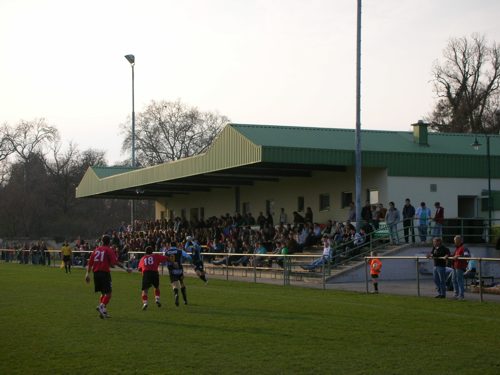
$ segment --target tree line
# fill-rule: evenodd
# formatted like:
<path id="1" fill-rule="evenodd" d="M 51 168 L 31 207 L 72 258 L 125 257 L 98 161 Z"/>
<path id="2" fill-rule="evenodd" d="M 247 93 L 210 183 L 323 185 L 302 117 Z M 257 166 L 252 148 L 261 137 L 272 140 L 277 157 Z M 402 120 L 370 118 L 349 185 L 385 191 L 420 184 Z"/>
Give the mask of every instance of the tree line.
<path id="1" fill-rule="evenodd" d="M 66 239 L 82 236 L 87 238 L 96 236 L 104 230 L 130 220 L 130 202 L 126 200 L 102 199 L 75 199 L 75 190 L 89 166 L 107 166 L 104 151 L 92 149 L 80 150 L 71 142 L 64 148 L 61 143 L 59 131 L 41 118 L 28 121 L 21 121 L 15 125 L 3 124 L 0 128 L 0 213 L 0 238 L 37 238 L 46 237 Z M 489 43 L 484 36 L 474 34 L 469 37 L 451 38 L 443 51 L 442 60 L 435 60 L 431 74 L 436 98 L 435 107 L 426 119 L 434 131 L 443 132 L 499 134 L 500 128 L 500 48 L 495 42 Z M 138 166 L 144 167 L 176 160 L 198 154 L 206 150 L 229 119 L 217 113 L 201 111 L 178 100 L 174 102 L 162 101 L 152 101 L 137 115 L 135 136 L 136 162 Z M 151 202 L 140 201 L 136 205 L 136 218 L 152 218 L 154 209 Z M 131 131 L 129 123 L 121 126 L 123 151 L 131 149 Z M 124 160 L 119 165 L 130 165 L 130 160 Z"/>
<path id="2" fill-rule="evenodd" d="M 35 119 L 29 121 L 21 120 L 15 125 L 3 124 L 0 128 L 0 213 L 0 238 L 41 238 L 72 239 L 77 237 L 92 238 L 109 229 L 130 221 L 130 201 L 114 199 L 75 199 L 75 190 L 89 166 L 108 166 L 104 151 L 92 149 L 81 150 L 72 142 L 63 147 L 58 129 L 48 124 L 45 119 Z M 149 166 L 194 155 L 205 150 L 228 119 L 216 113 L 204 112 L 179 102 L 153 101 L 138 115 L 136 139 L 137 161 L 139 166 Z M 137 201 L 135 205 L 135 218 L 154 218 L 154 204 L 148 201 Z M 130 149 L 130 134 L 124 130 L 123 149 Z M 123 160 L 119 165 L 129 165 L 131 160 Z"/>

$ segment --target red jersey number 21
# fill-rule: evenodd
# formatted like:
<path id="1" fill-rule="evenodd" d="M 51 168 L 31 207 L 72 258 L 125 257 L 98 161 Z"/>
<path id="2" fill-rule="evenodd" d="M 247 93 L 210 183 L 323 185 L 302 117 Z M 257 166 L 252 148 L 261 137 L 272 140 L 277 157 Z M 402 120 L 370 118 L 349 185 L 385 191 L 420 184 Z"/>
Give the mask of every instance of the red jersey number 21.
<path id="1" fill-rule="evenodd" d="M 94 257 L 94 261 L 97 262 L 102 262 L 104 259 L 105 252 L 103 251 L 96 250 L 95 256 Z"/>

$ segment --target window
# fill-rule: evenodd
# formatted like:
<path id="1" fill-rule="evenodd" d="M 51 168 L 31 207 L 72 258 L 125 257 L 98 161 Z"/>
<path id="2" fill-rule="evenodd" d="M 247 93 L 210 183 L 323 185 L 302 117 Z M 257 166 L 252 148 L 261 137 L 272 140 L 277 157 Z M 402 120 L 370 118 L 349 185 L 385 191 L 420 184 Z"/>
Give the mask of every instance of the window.
<path id="1" fill-rule="evenodd" d="M 304 206 L 305 206 L 304 202 L 304 198 L 303 196 L 299 196 L 297 199 L 297 212 L 304 212 Z"/>
<path id="2" fill-rule="evenodd" d="M 349 207 L 351 202 L 353 202 L 353 194 L 350 192 L 342 192 L 341 195 L 341 208 Z"/>
<path id="3" fill-rule="evenodd" d="M 326 193 L 324 194 L 320 194 L 319 197 L 319 210 L 322 211 L 328 211 L 330 208 L 330 195 Z"/>
<path id="4" fill-rule="evenodd" d="M 376 190 L 370 190 L 369 193 L 369 199 L 368 199 L 371 204 L 378 203 L 379 203 L 379 192 Z"/>
<path id="5" fill-rule="evenodd" d="M 184 208 L 182 209 L 181 210 L 181 217 L 184 221 L 186 218 L 186 209 Z"/>
<path id="6" fill-rule="evenodd" d="M 430 192 L 437 192 L 437 184 L 430 184 Z"/>

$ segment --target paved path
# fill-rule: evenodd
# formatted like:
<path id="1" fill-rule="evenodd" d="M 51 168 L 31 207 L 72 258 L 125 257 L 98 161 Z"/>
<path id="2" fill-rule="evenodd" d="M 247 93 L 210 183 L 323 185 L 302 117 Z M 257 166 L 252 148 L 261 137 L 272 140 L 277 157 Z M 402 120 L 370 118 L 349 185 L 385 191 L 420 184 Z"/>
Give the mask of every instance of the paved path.
<path id="1" fill-rule="evenodd" d="M 402 281 L 385 281 L 381 280 L 379 284 L 379 289 L 380 293 L 392 294 L 395 295 L 418 296 L 418 290 L 416 280 Z M 341 290 L 366 293 L 366 283 L 361 283 L 339 283 L 327 284 L 326 289 Z M 436 294 L 435 286 L 432 280 L 428 279 L 420 280 L 420 297 L 433 298 Z M 485 293 L 483 293 L 483 301 L 492 302 L 500 302 L 500 295 Z M 465 297 L 466 300 L 476 301 L 480 302 L 480 294 L 466 290 Z M 447 299 L 453 299 L 453 291 L 447 293 Z M 368 288 L 372 288 L 370 284 Z"/>
<path id="2" fill-rule="evenodd" d="M 406 296 L 418 296 L 417 280 L 404 280 L 388 281 L 380 280 L 379 285 L 379 290 L 381 294 L 386 294 Z M 341 290 L 353 292 L 366 293 L 366 282 L 351 282 L 349 283 L 327 283 L 324 287 L 328 290 Z M 420 297 L 425 298 L 433 298 L 436 294 L 435 286 L 433 282 L 430 278 L 422 278 L 420 281 Z M 322 289 L 323 285 L 318 282 L 291 281 L 291 286 L 313 288 L 318 289 Z M 283 280 L 277 279 L 257 278 L 257 283 L 261 283 L 277 285 L 283 285 Z M 495 302 L 500 303 L 500 295 L 483 293 L 483 301 L 488 302 Z M 469 301 L 480 301 L 480 297 L 479 293 L 473 293 L 467 290 L 465 294 L 465 299 Z M 252 277 L 242 277 L 230 276 L 228 281 L 254 282 Z M 225 280 L 225 275 L 208 275 L 208 277 L 221 280 Z M 453 300 L 453 291 L 447 293 L 447 299 Z"/>

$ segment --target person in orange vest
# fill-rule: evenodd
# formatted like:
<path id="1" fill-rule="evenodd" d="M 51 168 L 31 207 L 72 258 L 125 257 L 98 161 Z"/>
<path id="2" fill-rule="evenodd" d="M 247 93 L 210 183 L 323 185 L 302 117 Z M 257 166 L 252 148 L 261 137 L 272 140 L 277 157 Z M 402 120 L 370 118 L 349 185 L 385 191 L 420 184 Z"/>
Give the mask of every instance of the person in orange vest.
<path id="1" fill-rule="evenodd" d="M 378 279 L 381 272 L 382 264 L 382 262 L 377 258 L 372 258 L 369 263 L 370 267 L 370 273 L 372 280 L 372 282 L 374 289 L 373 293 L 378 293 Z M 372 251 L 371 253 L 371 257 L 375 257 L 377 256 L 377 252 L 376 251 Z"/>

